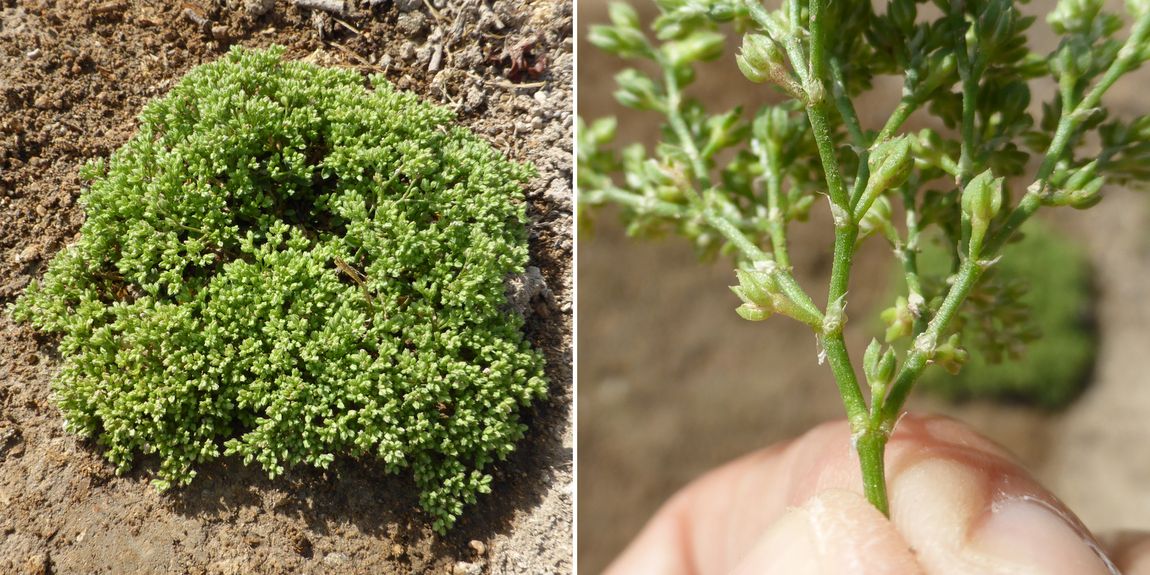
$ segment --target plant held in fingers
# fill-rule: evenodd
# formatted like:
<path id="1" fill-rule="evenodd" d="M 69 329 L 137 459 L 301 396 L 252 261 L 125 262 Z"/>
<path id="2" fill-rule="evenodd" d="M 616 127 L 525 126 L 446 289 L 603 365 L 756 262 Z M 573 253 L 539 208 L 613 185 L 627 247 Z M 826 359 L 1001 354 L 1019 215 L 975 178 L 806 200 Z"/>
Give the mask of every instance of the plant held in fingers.
<path id="1" fill-rule="evenodd" d="M 159 457 L 158 488 L 191 482 L 197 464 L 228 454 L 258 462 L 272 477 L 299 463 L 326 468 L 336 456 L 377 457 L 391 473 L 410 467 L 436 531 L 446 531 L 476 494 L 490 491 L 489 464 L 506 456 L 525 432 L 517 412 L 546 393 L 541 356 L 522 338 L 522 318 L 507 311 L 504 281 L 528 260 L 521 185 L 530 173 L 452 122 L 452 113 L 394 89 L 381 77 L 363 78 L 359 73 L 282 60 L 283 49 L 252 51 L 236 48 L 220 61 L 193 69 L 168 95 L 145 106 L 138 134 L 106 161 L 91 162 L 85 170 L 92 184 L 80 199 L 87 216 L 78 240 L 54 257 L 45 275 L 10 308 L 14 317 L 61 336 L 62 367 L 53 390 L 70 430 L 97 439 L 121 472 L 141 453 Z"/>
<path id="2" fill-rule="evenodd" d="M 1104 184 L 1132 184 L 1150 177 L 1150 116 L 1129 120 L 1113 117 L 1102 105 L 1102 96 L 1120 79 L 1150 59 L 1150 1 L 1128 1 L 1129 32 L 1121 16 L 1105 12 L 1102 0 L 1062 0 L 1046 20 L 1062 40 L 1052 54 L 1032 54 L 1024 36 L 1034 21 L 1009 0 L 934 0 L 893 0 L 878 10 L 871 1 L 786 0 L 773 11 L 756 0 L 655 0 L 661 12 L 647 35 L 632 7 L 616 2 L 610 9 L 612 24 L 592 27 L 590 42 L 621 57 L 648 61 L 655 76 L 631 68 L 617 75 L 619 103 L 663 116 L 663 139 L 652 151 L 635 143 L 618 152 L 611 148 L 616 122 L 610 118 L 579 124 L 578 171 L 581 205 L 619 204 L 634 236 L 669 230 L 689 238 L 703 254 L 730 253 L 737 261 L 738 314 L 752 322 L 784 314 L 811 326 L 819 341 L 819 359 L 828 361 L 852 427 L 868 499 L 884 513 L 887 509 L 882 453 L 911 389 L 929 363 L 956 372 L 968 357 L 967 345 L 1015 349 L 1027 338 L 1026 315 L 1017 297 L 992 297 L 1009 292 L 994 272 L 1002 249 L 1041 206 L 1089 207 L 1101 200 Z M 857 247 L 867 239 L 888 243 L 905 274 L 905 293 L 883 314 L 887 330 L 861 354 L 869 403 L 843 338 L 850 277 Z M 745 114 L 739 109 L 712 115 L 685 93 L 700 62 L 721 58 L 731 29 L 742 39 L 733 61 L 750 82 L 775 88 L 783 101 Z M 833 261 L 827 302 L 818 306 L 794 277 L 786 244 L 789 223 L 804 220 L 818 197 L 826 197 L 833 222 Z M 890 118 L 881 126 L 862 126 L 854 105 L 879 74 L 903 76 L 902 98 L 890 104 Z M 921 239 L 927 232 L 942 237 L 952 263 L 940 277 L 923 277 L 916 262 Z M 1051 77 L 1058 87 L 1037 116 L 1032 115 L 1030 81 Z M 907 118 L 918 110 L 935 116 L 947 130 L 903 131 Z M 972 314 L 990 314 L 996 321 L 962 321 Z M 1032 158 L 1040 162 L 1035 172 L 1027 169 Z M 978 325 L 995 333 L 978 334 Z"/>

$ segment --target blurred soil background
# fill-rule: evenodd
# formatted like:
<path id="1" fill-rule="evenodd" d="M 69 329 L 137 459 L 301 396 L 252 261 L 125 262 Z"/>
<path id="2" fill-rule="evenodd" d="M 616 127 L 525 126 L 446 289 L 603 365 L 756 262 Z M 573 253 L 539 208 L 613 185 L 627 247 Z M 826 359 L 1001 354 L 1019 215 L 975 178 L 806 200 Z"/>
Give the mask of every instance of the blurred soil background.
<path id="1" fill-rule="evenodd" d="M 0 314 L 0 574 L 394 574 L 567 573 L 572 569 L 572 508 L 571 173 L 572 9 L 570 0 L 259 0 L 121 1 L 0 0 L 0 309 L 11 302 L 77 232 L 84 216 L 76 200 L 82 188 L 77 169 L 90 158 L 107 156 L 135 133 L 136 116 L 147 101 L 168 91 L 192 66 L 215 60 L 233 46 L 285 45 L 288 57 L 383 74 L 394 84 L 456 111 L 460 121 L 515 160 L 534 164 L 540 174 L 526 188 L 533 272 L 515 300 L 527 317 L 528 338 L 546 354 L 551 396 L 522 413 L 530 431 L 509 460 L 492 466 L 494 492 L 467 508 L 459 524 L 444 538 L 433 533 L 409 475 L 388 476 L 372 461 L 338 460 L 327 472 L 300 467 L 275 480 L 231 458 L 205 465 L 191 486 L 161 495 L 148 483 L 154 463 L 143 463 L 119 478 L 94 444 L 64 432 L 61 416 L 49 398 L 50 381 L 59 364 L 54 343 Z"/>
<path id="2" fill-rule="evenodd" d="M 663 501 L 688 482 L 715 466 L 780 440 L 799 435 L 820 422 L 844 417 L 829 367 L 816 364 L 816 343 L 807 326 L 782 318 L 756 323 L 743 321 L 733 312 L 739 301 L 726 287 L 734 283 L 732 262 L 700 263 L 686 241 L 673 237 L 649 242 L 626 238 L 612 208 L 594 212 L 592 230 L 580 229 L 578 278 L 579 468 L 579 563 L 582 572 L 597 573 L 626 545 Z M 1011 450 L 1095 531 L 1150 527 L 1150 349 L 1150 194 L 1110 188 L 1101 204 L 1086 212 L 1049 209 L 1042 219 L 1060 235 L 1083 245 L 1093 273 L 1093 318 L 1099 348 L 1085 391 L 1067 408 L 1053 412 L 1017 402 L 974 400 L 955 404 L 916 390 L 910 409 L 945 413 L 963 420 Z M 655 141 L 658 117 L 621 108 L 613 101 L 614 75 L 623 62 L 599 52 L 585 40 L 589 25 L 606 22 L 606 0 L 579 0 L 579 113 L 586 121 L 611 114 L 619 116 L 619 142 Z M 847 340 L 856 362 L 876 329 L 874 315 L 892 303 L 893 258 L 879 241 L 869 241 L 858 257 L 852 279 Z M 817 302 L 825 302 L 830 266 L 830 217 L 825 201 L 818 201 L 810 223 L 789 226 L 794 273 Z M 738 42 L 731 38 L 724 59 L 705 66 L 690 92 L 706 101 L 712 114 L 740 105 L 752 110 L 775 95 L 741 77 L 732 58 Z M 1107 97 L 1108 104 L 1121 118 L 1150 113 L 1150 69 L 1123 80 Z M 879 127 L 900 93 L 900 80 L 880 84 L 858 107 L 864 126 Z M 1022 9 L 1040 17 L 1032 28 L 1032 49 L 1047 53 L 1055 40 L 1043 18 L 1056 2 L 1035 0 Z M 648 23 L 656 12 L 650 0 L 631 0 Z M 1053 92 L 1038 89 L 1033 107 Z M 1122 2 L 1110 2 L 1112 10 L 1123 14 Z M 911 129 L 923 126 L 912 118 Z"/>

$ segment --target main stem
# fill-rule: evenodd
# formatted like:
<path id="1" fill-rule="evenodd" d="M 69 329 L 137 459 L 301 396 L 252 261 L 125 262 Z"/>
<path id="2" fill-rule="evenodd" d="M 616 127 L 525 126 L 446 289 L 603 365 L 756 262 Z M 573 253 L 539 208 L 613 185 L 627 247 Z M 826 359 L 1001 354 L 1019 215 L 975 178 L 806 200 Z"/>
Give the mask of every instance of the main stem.
<path id="1" fill-rule="evenodd" d="M 866 498 L 883 513 L 888 515 L 888 508 L 883 460 L 887 434 L 877 421 L 868 416 L 868 410 L 843 337 L 844 309 L 858 231 L 858 225 L 850 207 L 851 201 L 842 177 L 829 117 L 831 105 L 827 100 L 826 84 L 830 81 L 828 56 L 825 44 L 828 24 L 825 13 L 828 0 L 812 0 L 809 5 L 810 45 L 810 75 L 805 80 L 808 103 L 807 113 L 823 165 L 835 228 L 835 240 L 826 316 L 833 321 L 824 322 L 822 342 L 846 409 L 855 449 L 858 453 Z M 849 116 L 849 110 L 839 112 Z"/>

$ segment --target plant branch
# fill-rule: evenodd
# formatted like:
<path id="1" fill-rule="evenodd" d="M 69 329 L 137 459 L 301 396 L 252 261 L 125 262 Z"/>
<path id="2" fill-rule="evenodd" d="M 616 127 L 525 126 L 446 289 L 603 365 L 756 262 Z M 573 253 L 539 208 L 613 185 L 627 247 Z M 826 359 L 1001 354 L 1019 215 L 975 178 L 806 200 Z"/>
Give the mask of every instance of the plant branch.
<path id="1" fill-rule="evenodd" d="M 681 109 L 682 95 L 679 85 L 671 66 L 660 57 L 658 62 L 664 69 L 664 81 L 668 104 L 667 109 L 668 120 L 689 160 L 693 172 L 702 189 L 711 188 L 711 181 L 709 171 L 692 135 L 683 118 Z M 692 201 L 701 204 L 701 199 L 696 191 L 692 189 Z"/>
<path id="2" fill-rule="evenodd" d="M 843 337 L 844 311 L 858 228 L 841 174 L 823 86 L 827 80 L 825 72 L 827 68 L 824 31 L 826 26 L 823 0 L 813 0 L 810 6 L 811 64 L 812 77 L 807 85 L 808 99 L 807 112 L 826 178 L 835 228 L 835 236 L 829 293 L 821 340 L 846 410 L 859 456 L 866 496 L 873 505 L 885 514 L 888 510 L 883 464 L 885 436 L 868 425 L 868 410 Z"/>
<path id="3" fill-rule="evenodd" d="M 754 264 L 771 261 L 771 257 L 764 252 L 741 231 L 728 220 L 711 210 L 704 211 L 704 217 L 709 225 L 724 236 Z M 823 313 L 814 303 L 809 296 L 786 269 L 776 266 L 773 272 L 784 294 L 796 304 L 815 317 L 823 317 Z"/>
<path id="4" fill-rule="evenodd" d="M 1075 132 L 1101 102 L 1103 96 L 1119 78 L 1138 66 L 1138 53 L 1150 40 L 1150 13 L 1140 18 L 1133 28 L 1130 36 L 1119 51 L 1118 56 L 1108 69 L 1104 76 L 1072 110 L 1064 109 L 1054 136 L 1032 185 L 1019 204 L 1010 214 L 998 232 L 989 238 L 984 249 L 989 253 L 997 253 L 1021 225 L 1040 208 L 1051 177 L 1059 160 L 1063 158 Z"/>
<path id="5" fill-rule="evenodd" d="M 885 426 L 893 427 L 911 389 L 932 357 L 939 339 L 982 274 L 983 264 L 971 258 L 965 258 L 962 263 L 952 285 L 938 311 L 927 325 L 927 329 L 916 337 L 911 350 L 896 377 L 883 403 L 881 411 L 881 421 Z"/>
<path id="6" fill-rule="evenodd" d="M 766 187 L 768 212 L 766 223 L 770 237 L 773 251 L 777 264 L 783 268 L 789 270 L 791 266 L 787 247 L 786 230 L 786 224 L 782 202 L 781 186 L 782 182 L 782 168 L 776 151 L 770 149 L 770 144 L 759 146 L 759 161 L 764 171 L 763 178 Z"/>
<path id="7" fill-rule="evenodd" d="M 907 120 L 921 105 L 917 98 L 908 97 L 902 98 L 875 139 L 874 143 L 877 144 L 891 139 Z"/>
<path id="8" fill-rule="evenodd" d="M 914 188 L 908 184 L 901 189 L 905 212 L 906 240 L 896 247 L 897 258 L 902 265 L 908 291 L 908 304 L 915 319 L 913 332 L 916 336 L 926 329 L 925 304 L 917 266 L 917 256 L 919 232 L 918 217 Z"/>
<path id="9" fill-rule="evenodd" d="M 973 176 L 973 164 L 977 146 L 975 125 L 980 71 L 976 63 L 971 61 L 966 40 L 966 26 L 956 26 L 954 52 L 956 56 L 958 69 L 962 87 L 962 103 L 961 150 L 957 180 L 958 188 L 963 189 Z M 954 0 L 951 5 L 953 18 L 964 21 L 964 0 Z"/>
<path id="10" fill-rule="evenodd" d="M 854 106 L 847 91 L 841 64 L 837 59 L 832 58 L 830 62 L 830 68 L 832 76 L 832 89 L 835 105 L 846 126 L 854 146 L 859 150 L 861 160 L 865 165 L 865 158 L 862 157 L 869 145 L 863 132 Z"/>
<path id="11" fill-rule="evenodd" d="M 639 211 L 675 219 L 680 219 L 688 216 L 688 211 L 685 207 L 649 196 L 634 193 L 615 187 L 608 187 L 595 190 L 604 198 Z"/>

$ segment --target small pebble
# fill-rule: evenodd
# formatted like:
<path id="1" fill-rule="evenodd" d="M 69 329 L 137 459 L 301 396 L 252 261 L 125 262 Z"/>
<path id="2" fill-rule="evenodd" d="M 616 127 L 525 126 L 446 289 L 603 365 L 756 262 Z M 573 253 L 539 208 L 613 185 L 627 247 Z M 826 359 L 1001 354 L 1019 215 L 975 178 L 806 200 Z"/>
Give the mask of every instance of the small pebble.
<path id="1" fill-rule="evenodd" d="M 473 540 L 469 542 L 469 546 L 475 554 L 479 556 L 483 556 L 486 552 L 486 548 L 485 544 L 481 541 L 477 540 Z"/>
<path id="2" fill-rule="evenodd" d="M 339 552 L 334 552 L 326 555 L 323 560 L 324 563 L 330 565 L 338 565 L 346 563 L 349 559 L 347 555 Z"/>
<path id="3" fill-rule="evenodd" d="M 257 18 L 272 10 L 274 6 L 274 0 L 244 0 L 242 3 L 242 7 L 249 17 L 253 18 Z"/>
<path id="4" fill-rule="evenodd" d="M 451 569 L 451 575 L 481 575 L 482 569 L 480 565 L 463 561 L 459 561 Z"/>

